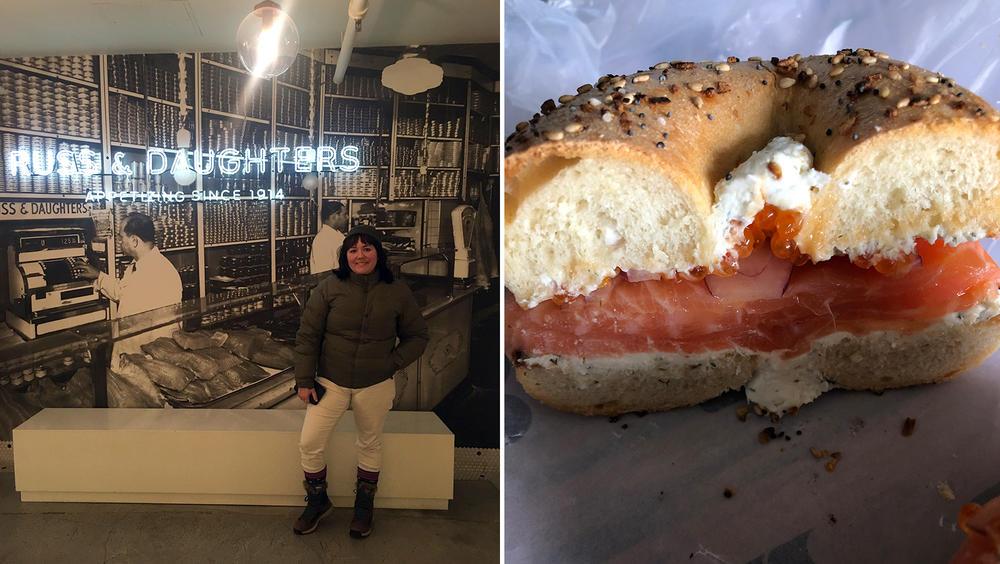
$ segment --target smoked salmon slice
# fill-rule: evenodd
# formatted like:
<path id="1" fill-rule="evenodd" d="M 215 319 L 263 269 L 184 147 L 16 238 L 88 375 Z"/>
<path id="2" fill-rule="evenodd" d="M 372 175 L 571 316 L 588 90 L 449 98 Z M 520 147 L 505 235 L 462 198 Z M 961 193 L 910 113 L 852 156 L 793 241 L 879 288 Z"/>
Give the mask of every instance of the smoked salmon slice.
<path id="1" fill-rule="evenodd" d="M 524 311 L 508 291 L 505 306 L 507 352 L 516 358 L 550 355 L 583 357 L 610 356 L 649 352 L 698 353 L 739 347 L 760 352 L 780 352 L 789 357 L 808 351 L 812 341 L 840 330 L 859 335 L 880 330 L 911 332 L 922 330 L 949 314 L 962 311 L 996 295 L 1000 282 L 1000 269 L 978 241 L 951 247 L 918 239 L 916 246 L 919 263 L 903 276 L 893 276 L 858 267 L 844 257 L 791 268 L 772 255 L 765 244 L 741 263 L 741 273 L 729 279 L 692 281 L 674 279 L 630 282 L 624 273 L 588 296 L 559 305 L 551 300 Z"/>

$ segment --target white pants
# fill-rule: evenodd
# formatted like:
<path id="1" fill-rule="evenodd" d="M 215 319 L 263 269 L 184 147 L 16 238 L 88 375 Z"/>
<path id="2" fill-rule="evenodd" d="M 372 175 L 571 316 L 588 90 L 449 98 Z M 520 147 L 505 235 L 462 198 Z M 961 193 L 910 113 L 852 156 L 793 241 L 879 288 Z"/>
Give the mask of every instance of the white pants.
<path id="1" fill-rule="evenodd" d="M 330 433 L 346 410 L 352 407 L 357 429 L 356 447 L 359 467 L 365 470 L 376 472 L 381 468 L 381 436 L 386 417 L 392 406 L 395 395 L 395 384 L 392 378 L 369 387 L 354 389 L 341 387 L 324 378 L 318 378 L 318 383 L 326 389 L 325 394 L 317 405 L 308 404 L 299 443 L 302 468 L 309 473 L 320 472 L 326 465 L 324 453 Z"/>

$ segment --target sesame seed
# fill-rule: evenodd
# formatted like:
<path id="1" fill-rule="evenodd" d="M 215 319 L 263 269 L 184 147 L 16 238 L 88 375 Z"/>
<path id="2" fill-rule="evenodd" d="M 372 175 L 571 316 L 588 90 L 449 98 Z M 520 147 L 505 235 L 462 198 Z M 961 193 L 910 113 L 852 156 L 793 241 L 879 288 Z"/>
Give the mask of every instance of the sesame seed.
<path id="1" fill-rule="evenodd" d="M 939 78 L 939 77 L 934 75 L 930 75 L 926 77 L 925 78 L 926 82 L 931 83 L 938 83 L 940 79 Z"/>
<path id="2" fill-rule="evenodd" d="M 663 132 L 662 136 L 665 140 L 666 139 L 669 137 L 669 132 Z"/>
<path id="3" fill-rule="evenodd" d="M 807 74 L 806 75 L 810 76 L 814 75 L 814 73 L 813 69 L 809 68 L 807 68 L 803 71 Z"/>
<path id="4" fill-rule="evenodd" d="M 632 129 L 628 129 L 626 132 L 627 136 L 633 136 L 634 134 L 633 130 Z"/>
<path id="5" fill-rule="evenodd" d="M 704 89 L 703 84 L 699 83 L 693 83 L 689 85 L 690 89 L 696 92 L 700 92 Z"/>
<path id="6" fill-rule="evenodd" d="M 876 63 L 878 59 L 876 57 L 869 55 L 870 56 L 865 56 L 861 58 L 861 62 L 866 65 L 872 65 Z"/>
<path id="7" fill-rule="evenodd" d="M 714 115 L 710 113 L 709 114 L 708 112 L 707 117 L 709 120 L 714 120 Z"/>
<path id="8" fill-rule="evenodd" d="M 612 88 L 620 88 L 625 86 L 626 82 L 624 78 L 620 78 L 612 83 Z"/>
<path id="9" fill-rule="evenodd" d="M 691 101 L 697 108 L 701 108 L 703 105 L 703 101 L 700 97 L 694 96 L 696 97 L 692 97 Z"/>
<path id="10" fill-rule="evenodd" d="M 613 116 L 611 112 L 605 111 L 602 115 L 602 120 L 605 122 L 609 122 L 609 123 L 613 120 Z"/>
<path id="11" fill-rule="evenodd" d="M 640 83 L 645 82 L 649 80 L 650 76 L 649 74 L 639 74 L 634 77 L 632 81 L 634 83 Z"/>
<path id="12" fill-rule="evenodd" d="M 930 99 L 930 103 L 931 105 L 935 105 L 939 103 L 940 102 L 942 98 L 941 94 L 933 94 Z"/>
<path id="13" fill-rule="evenodd" d="M 613 96 L 609 95 L 604 98 L 604 103 L 608 104 L 612 102 L 613 100 Z"/>
<path id="14" fill-rule="evenodd" d="M 893 70 L 888 73 L 889 78 L 893 80 L 900 80 L 902 79 L 902 75 L 897 71 Z"/>
<path id="15" fill-rule="evenodd" d="M 515 129 L 519 132 L 524 130 L 528 128 L 530 123 L 526 122 L 520 122 L 516 124 Z"/>
<path id="16" fill-rule="evenodd" d="M 574 123 L 576 122 L 568 124 L 564 127 L 564 131 L 569 133 L 573 133 L 581 131 L 583 129 L 583 125 L 580 123 Z"/>
<path id="17" fill-rule="evenodd" d="M 589 92 L 593 88 L 591 84 L 585 84 L 580 86 L 576 89 L 578 94 L 583 94 Z"/>
<path id="18" fill-rule="evenodd" d="M 761 81 L 762 85 L 767 85 L 768 83 L 769 82 L 765 79 Z"/>
<path id="19" fill-rule="evenodd" d="M 657 117 L 657 121 L 661 126 L 665 126 L 667 122 L 666 118 L 663 116 L 659 116 Z"/>
<path id="20" fill-rule="evenodd" d="M 910 68 L 910 64 L 908 63 L 904 63 L 901 68 L 903 69 L 901 70 L 907 70 Z"/>
<path id="21" fill-rule="evenodd" d="M 852 134 L 852 140 L 856 141 L 859 140 L 860 136 L 860 134 L 856 132 Z"/>
<path id="22" fill-rule="evenodd" d="M 1000 114 L 995 113 L 991 114 L 990 114 L 989 118 L 991 122 L 996 122 L 1000 121 Z"/>
<path id="23" fill-rule="evenodd" d="M 908 106 L 910 103 L 911 99 L 907 97 L 898 101 L 896 105 L 897 108 L 902 108 Z"/>
<path id="24" fill-rule="evenodd" d="M 832 134 L 832 129 L 828 128 L 826 131 L 826 135 L 829 136 L 833 135 Z"/>
<path id="25" fill-rule="evenodd" d="M 558 100 L 560 104 L 565 104 L 571 101 L 575 98 L 575 96 L 568 94 L 559 97 Z"/>
<path id="26" fill-rule="evenodd" d="M 672 112 L 670 111 L 668 111 L 666 115 L 667 119 L 668 118 L 672 117 Z"/>
<path id="27" fill-rule="evenodd" d="M 778 84 L 780 88 L 786 89 L 794 85 L 796 81 L 794 78 L 788 77 L 784 77 L 780 79 Z"/>
<path id="28" fill-rule="evenodd" d="M 836 65 L 840 64 L 843 60 L 844 56 L 842 53 L 838 53 L 831 60 L 832 64 Z"/>
<path id="29" fill-rule="evenodd" d="M 648 126 L 644 123 L 640 123 L 640 129 L 646 129 L 647 127 Z"/>
<path id="30" fill-rule="evenodd" d="M 830 74 L 831 77 L 835 77 L 839 75 L 844 71 L 844 67 L 841 65 L 836 65 L 831 69 Z"/>
<path id="31" fill-rule="evenodd" d="M 825 90 L 826 86 L 826 84 L 824 83 L 819 83 L 818 87 L 822 90 Z"/>
<path id="32" fill-rule="evenodd" d="M 550 130 L 545 132 L 544 135 L 547 139 L 552 141 L 556 141 L 560 140 L 564 138 L 564 133 L 561 131 L 554 131 Z"/>
<path id="33" fill-rule="evenodd" d="M 879 96 L 884 99 L 888 97 L 889 96 L 891 92 L 889 88 L 884 87 L 880 89 L 879 90 Z"/>
<path id="34" fill-rule="evenodd" d="M 662 70 L 667 68 L 671 65 L 670 64 L 669 62 L 661 62 L 653 66 L 654 71 L 655 70 Z"/>
<path id="35" fill-rule="evenodd" d="M 589 104 L 596 107 L 601 105 L 601 101 L 597 98 L 591 97 L 588 101 Z"/>
<path id="36" fill-rule="evenodd" d="M 842 83 L 840 79 L 836 79 L 838 80 L 835 80 L 835 85 L 838 86 L 838 87 L 842 85 Z"/>
<path id="37" fill-rule="evenodd" d="M 753 56 L 748 58 L 748 61 L 758 61 L 758 62 L 762 60 L 761 57 L 757 56 Z"/>
<path id="38" fill-rule="evenodd" d="M 885 60 L 890 58 L 890 57 L 887 53 L 881 52 L 875 52 L 875 55 L 877 58 Z"/>
<path id="39" fill-rule="evenodd" d="M 732 180 L 733 177 L 731 173 L 727 173 L 725 177 L 725 180 L 729 181 Z"/>
<path id="40" fill-rule="evenodd" d="M 807 83 L 807 87 L 811 89 L 815 88 L 818 84 L 818 76 L 816 75 L 811 75 Z"/>
<path id="41" fill-rule="evenodd" d="M 629 94 L 624 97 L 623 96 L 622 102 L 627 105 L 633 103 L 635 99 L 633 95 Z"/>
<path id="42" fill-rule="evenodd" d="M 665 147 L 665 143 L 661 141 L 660 141 L 656 143 L 656 147 L 662 149 Z"/>
<path id="43" fill-rule="evenodd" d="M 720 72 L 726 72 L 730 71 L 730 65 L 726 63 L 721 63 L 715 66 L 716 70 Z"/>

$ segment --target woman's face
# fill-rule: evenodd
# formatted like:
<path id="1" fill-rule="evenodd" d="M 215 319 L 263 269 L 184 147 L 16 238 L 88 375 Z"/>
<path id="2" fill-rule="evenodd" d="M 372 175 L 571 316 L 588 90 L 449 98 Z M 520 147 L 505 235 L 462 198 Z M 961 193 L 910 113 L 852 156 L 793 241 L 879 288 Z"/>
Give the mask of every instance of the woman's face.
<path id="1" fill-rule="evenodd" d="M 371 273 L 375 268 L 377 261 L 377 252 L 374 246 L 365 243 L 363 240 L 359 239 L 355 245 L 347 250 L 347 255 L 348 263 L 351 270 L 356 273 L 363 275 Z"/>

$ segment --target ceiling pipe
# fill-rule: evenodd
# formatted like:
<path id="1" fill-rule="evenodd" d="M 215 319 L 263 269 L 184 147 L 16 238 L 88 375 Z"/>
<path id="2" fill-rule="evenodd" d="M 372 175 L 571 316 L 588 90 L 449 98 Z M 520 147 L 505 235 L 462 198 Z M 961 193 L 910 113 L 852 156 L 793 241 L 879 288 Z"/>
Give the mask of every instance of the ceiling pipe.
<path id="1" fill-rule="evenodd" d="M 357 31 L 360 31 L 362 21 L 368 9 L 368 0 L 349 0 L 348 11 L 349 18 L 347 23 L 337 61 L 333 80 L 335 84 L 340 84 L 343 82 L 353 49 L 354 38 Z"/>

